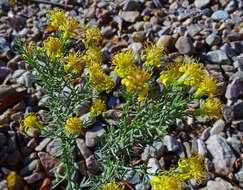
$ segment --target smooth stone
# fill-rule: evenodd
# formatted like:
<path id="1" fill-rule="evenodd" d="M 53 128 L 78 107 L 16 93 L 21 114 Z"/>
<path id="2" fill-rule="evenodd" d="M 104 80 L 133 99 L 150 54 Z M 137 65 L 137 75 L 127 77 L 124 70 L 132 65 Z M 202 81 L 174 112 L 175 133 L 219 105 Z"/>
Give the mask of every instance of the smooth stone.
<path id="1" fill-rule="evenodd" d="M 130 23 L 134 23 L 136 20 L 137 22 L 137 20 L 140 15 L 141 14 L 137 11 L 123 11 L 119 12 L 120 17 L 125 21 Z"/>
<path id="2" fill-rule="evenodd" d="M 206 128 L 203 132 L 200 138 L 200 139 L 204 141 L 207 140 L 210 135 L 210 132 L 211 128 L 209 127 L 210 128 Z"/>
<path id="3" fill-rule="evenodd" d="M 86 132 L 85 137 L 85 143 L 87 146 L 87 147 L 91 148 L 96 146 L 98 142 L 97 136 L 98 138 L 99 136 L 99 138 L 103 136 L 105 132 L 105 129 L 103 127 L 99 126 L 96 126 Z"/>
<path id="4" fill-rule="evenodd" d="M 175 41 L 170 35 L 163 35 L 161 36 L 160 37 L 157 42 L 157 46 L 162 47 L 168 48 L 172 48 L 175 44 L 174 40 Z"/>
<path id="5" fill-rule="evenodd" d="M 167 149 L 167 151 L 171 152 L 169 151 L 176 152 L 179 148 L 179 146 L 177 141 L 176 138 L 175 138 L 171 136 L 166 135 L 163 140 L 165 141 L 163 142 Z"/>
<path id="6" fill-rule="evenodd" d="M 211 51 L 207 53 L 207 58 L 210 62 L 218 64 L 222 64 L 230 62 L 230 61 L 227 56 L 226 52 L 221 50 L 214 50 L 216 51 Z"/>
<path id="7" fill-rule="evenodd" d="M 12 72 L 12 69 L 11 69 L 7 67 L 3 66 L 1 67 L 0 68 L 0 80 L 4 79 L 6 76 Z"/>
<path id="8" fill-rule="evenodd" d="M 24 177 L 24 179 L 28 184 L 32 184 L 37 182 L 44 178 L 45 177 L 44 173 L 40 172 L 35 172 L 37 173 L 34 173 L 29 176 Z"/>
<path id="9" fill-rule="evenodd" d="M 36 168 L 38 161 L 39 160 L 34 160 L 32 161 L 22 169 L 21 169 L 19 174 L 22 176 L 26 176 L 32 173 L 32 171 Z"/>
<path id="10" fill-rule="evenodd" d="M 50 138 L 46 138 L 44 139 L 43 139 L 35 149 L 35 151 L 37 151 L 38 152 L 43 150 L 51 140 Z"/>
<path id="11" fill-rule="evenodd" d="M 243 85 L 239 78 L 235 78 L 229 85 L 228 83 L 227 89 L 225 95 L 226 98 L 232 100 L 236 99 L 243 95 Z"/>
<path id="12" fill-rule="evenodd" d="M 220 36 L 217 35 L 213 33 L 211 34 L 207 37 L 205 41 L 206 41 L 206 42 L 209 46 L 218 45 L 220 42 L 221 41 Z"/>
<path id="13" fill-rule="evenodd" d="M 35 159 L 39 158 L 38 157 L 36 152 L 34 152 L 32 153 L 26 157 L 24 158 L 23 163 L 25 165 L 26 165 Z"/>
<path id="14" fill-rule="evenodd" d="M 78 148 L 81 153 L 81 155 L 85 158 L 83 159 L 87 159 L 90 155 L 91 157 L 92 153 L 88 148 L 85 143 L 83 139 L 78 138 L 77 137 L 76 142 Z"/>
<path id="15" fill-rule="evenodd" d="M 189 54 L 193 53 L 194 50 L 192 40 L 188 37 L 183 37 L 185 36 L 181 37 L 177 40 L 177 41 L 175 45 L 176 49 L 182 54 Z"/>
<path id="16" fill-rule="evenodd" d="M 160 170 L 160 165 L 158 160 L 155 158 L 150 158 L 148 161 L 147 168 L 148 166 L 147 173 L 150 174 L 155 174 L 155 173 L 159 168 Z M 149 176 L 151 180 L 153 177 L 152 175 Z"/>
<path id="17" fill-rule="evenodd" d="M 0 189 L 3 190 L 8 190 L 8 188 L 9 190 L 8 185 L 6 180 L 2 180 L 1 182 L 0 180 Z"/>
<path id="18" fill-rule="evenodd" d="M 233 41 L 235 42 L 231 42 L 230 44 L 233 50 L 238 54 L 242 54 L 243 52 L 243 41 Z"/>
<path id="19" fill-rule="evenodd" d="M 223 131 L 226 124 L 224 120 L 222 119 L 218 119 L 220 120 L 216 121 L 210 131 L 210 135 L 213 136 L 211 135 L 216 135 L 221 134 L 219 133 Z"/>
<path id="20" fill-rule="evenodd" d="M 132 38 L 133 42 L 143 42 L 146 38 L 146 33 L 143 31 L 136 31 L 138 32 L 134 32 L 132 35 Z"/>
<path id="21" fill-rule="evenodd" d="M 57 138 L 48 143 L 48 145 L 46 147 L 46 151 L 52 155 L 52 156 L 57 157 L 61 156 L 63 153 L 62 149 L 61 147 L 62 143 L 61 139 Z"/>
<path id="22" fill-rule="evenodd" d="M 140 181 L 140 179 L 138 173 L 132 170 L 130 171 L 129 171 L 125 174 L 124 179 L 124 180 L 130 184 L 134 185 L 139 183 Z"/>
<path id="23" fill-rule="evenodd" d="M 90 112 L 88 113 L 87 113 L 81 116 L 80 119 L 81 120 L 85 123 L 85 122 L 89 123 L 87 125 L 87 127 L 93 125 L 96 121 L 96 117 L 92 117 Z"/>
<path id="24" fill-rule="evenodd" d="M 236 54 L 234 50 L 232 48 L 229 43 L 225 43 L 224 45 L 220 47 L 220 50 L 223 50 L 225 53 L 226 51 L 226 53 L 230 58 L 234 56 L 236 56 Z"/>
<path id="25" fill-rule="evenodd" d="M 223 20 L 227 20 L 229 18 L 229 14 L 225 11 L 221 10 L 219 10 L 215 12 L 211 15 L 211 18 L 217 21 Z"/>
<path id="26" fill-rule="evenodd" d="M 204 8 L 210 4 L 210 0 L 195 0 L 194 3 L 196 7 L 197 8 L 201 9 Z"/>
<path id="27" fill-rule="evenodd" d="M 92 173 L 92 174 L 96 174 L 99 170 L 99 166 L 94 155 L 90 155 L 89 157 L 85 159 L 85 161 L 88 171 Z"/>
<path id="28" fill-rule="evenodd" d="M 223 137 L 216 135 L 212 135 L 214 136 L 210 136 L 208 140 L 206 142 L 208 151 L 209 151 L 212 156 L 213 160 L 212 160 L 214 165 L 215 171 L 216 173 L 220 175 L 227 176 L 231 170 L 233 166 L 236 159 L 236 158 L 230 147 L 227 143 L 225 139 Z"/>
<path id="29" fill-rule="evenodd" d="M 236 152 L 240 155 L 241 154 L 241 150 L 243 147 L 242 143 L 239 138 L 238 138 L 234 136 L 232 137 L 228 137 L 226 140 L 229 145 L 231 145 L 231 146 L 234 150 Z"/>
<path id="30" fill-rule="evenodd" d="M 198 151 L 199 154 L 205 157 L 207 154 L 207 149 L 205 144 L 201 139 L 197 139 Z"/>
<path id="31" fill-rule="evenodd" d="M 140 0 L 126 0 L 122 2 L 123 7 L 123 11 L 133 11 L 137 10 L 137 11 L 141 10 L 141 5 L 139 1 Z"/>
<path id="32" fill-rule="evenodd" d="M 238 100 L 237 102 L 233 104 L 232 108 L 233 114 L 233 119 L 236 120 L 242 120 L 243 116 L 243 102 L 242 100 Z"/>
<path id="33" fill-rule="evenodd" d="M 1 147 L 7 143 L 7 137 L 3 134 L 5 133 L 1 133 L 0 131 L 0 147 Z"/>

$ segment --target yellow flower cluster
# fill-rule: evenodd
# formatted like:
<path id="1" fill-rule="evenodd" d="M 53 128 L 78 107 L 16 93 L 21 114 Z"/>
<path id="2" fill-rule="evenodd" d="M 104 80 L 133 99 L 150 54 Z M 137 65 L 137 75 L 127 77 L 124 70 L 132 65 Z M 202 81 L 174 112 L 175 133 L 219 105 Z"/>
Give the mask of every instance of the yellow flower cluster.
<path id="1" fill-rule="evenodd" d="M 97 28 L 93 28 L 86 26 L 81 28 L 83 29 L 83 43 L 87 46 L 89 47 L 94 46 L 92 47 L 98 46 L 102 39 L 102 36 L 100 30 Z"/>
<path id="2" fill-rule="evenodd" d="M 145 54 L 141 57 L 144 59 L 146 59 L 146 64 L 150 66 L 152 66 L 156 65 L 158 68 L 161 64 L 160 58 L 161 59 L 164 55 L 165 57 L 165 49 L 164 47 L 160 47 L 158 46 L 154 43 L 147 43 L 145 50 Z"/>
<path id="3" fill-rule="evenodd" d="M 47 14 L 47 17 L 51 26 L 55 26 L 59 28 L 58 29 L 64 32 L 64 39 L 73 38 L 77 37 L 78 36 L 77 31 L 82 28 L 79 25 L 79 24 L 78 20 L 70 16 L 66 15 L 65 14 L 64 10 L 60 9 L 55 9 L 51 11 Z"/>
<path id="4" fill-rule="evenodd" d="M 128 91 L 133 93 L 137 92 L 139 93 L 138 100 L 139 101 L 143 101 L 146 95 L 148 94 L 149 86 L 149 85 L 145 83 L 149 80 L 150 76 L 148 73 L 138 68 L 136 68 L 136 69 L 124 78 L 122 79 L 121 83 L 127 87 Z"/>
<path id="5" fill-rule="evenodd" d="M 139 96 L 137 101 L 142 101 L 148 93 L 149 87 L 146 83 L 149 80 L 150 76 L 147 72 L 142 70 L 138 67 L 135 64 L 136 61 L 134 57 L 134 53 L 131 49 L 127 51 L 123 51 L 113 56 L 112 63 L 115 67 L 114 70 L 118 76 L 122 78 L 122 79 L 121 83 L 126 86 L 128 91 L 132 93 L 134 93 L 138 92 Z"/>
<path id="6" fill-rule="evenodd" d="M 35 113 L 31 112 L 30 113 L 29 112 L 24 120 L 20 119 L 19 122 L 21 126 L 22 127 L 23 127 L 25 132 L 27 132 L 29 128 L 33 128 L 34 127 L 39 129 L 43 129 L 43 127 L 42 122 L 38 121 L 38 120 Z"/>
<path id="7" fill-rule="evenodd" d="M 80 54 L 74 52 L 70 52 L 69 55 L 64 57 L 63 60 L 66 64 L 64 65 L 64 69 L 67 71 L 71 70 L 74 73 L 80 72 L 83 68 L 85 64 L 85 63 L 83 59 Z"/>
<path id="8" fill-rule="evenodd" d="M 178 162 L 178 168 L 174 171 L 170 171 L 162 172 L 164 173 L 160 176 L 155 176 L 152 180 L 153 189 L 156 190 L 177 190 L 181 188 L 185 187 L 185 182 L 191 179 L 193 179 L 197 180 L 197 183 L 200 184 L 204 181 L 205 181 L 207 177 L 206 174 L 206 170 L 204 162 L 204 157 L 203 157 L 197 153 L 193 153 L 191 157 L 188 159 L 180 159 Z"/>
<path id="9" fill-rule="evenodd" d="M 165 71 L 163 71 L 162 75 L 160 77 L 160 81 L 161 81 L 163 85 L 168 86 L 166 85 L 171 85 L 175 84 L 176 81 L 181 77 L 182 73 L 180 73 L 179 68 L 180 68 L 180 64 L 176 62 L 172 62 L 170 63 L 166 66 L 167 70 Z"/>
<path id="10" fill-rule="evenodd" d="M 80 134 L 83 127 L 83 122 L 77 117 L 72 117 L 70 118 L 66 121 L 66 123 L 65 128 L 67 132 L 74 135 L 76 134 Z"/>
<path id="11" fill-rule="evenodd" d="M 115 86 L 114 82 L 112 81 L 112 77 L 109 76 L 105 74 L 101 66 L 102 65 L 96 64 L 91 64 L 87 69 L 87 73 L 86 73 L 91 83 L 90 87 L 93 88 L 95 88 L 96 87 L 100 92 L 105 91 L 107 92 L 105 93 L 110 93 L 111 91 Z"/>
<path id="12" fill-rule="evenodd" d="M 117 54 L 113 56 L 112 65 L 116 66 L 115 67 L 114 70 L 119 77 L 123 78 L 125 77 L 135 69 L 135 63 L 136 61 L 134 57 L 134 53 L 133 51 L 129 49 L 128 51 L 122 51 L 122 52 Z"/>
<path id="13" fill-rule="evenodd" d="M 200 116 L 204 117 L 206 116 L 210 116 L 216 119 L 218 119 L 222 117 L 221 106 L 221 102 L 218 100 L 213 99 L 215 98 L 208 98 L 207 101 L 202 103 L 201 108 L 198 109 L 200 110 L 198 110 L 200 114 Z"/>
<path id="14" fill-rule="evenodd" d="M 114 179 L 113 182 L 109 183 L 107 183 L 105 187 L 104 187 L 99 190 L 124 190 L 125 186 L 124 188 L 124 185 L 117 184 Z"/>
<path id="15" fill-rule="evenodd" d="M 19 179 L 18 180 L 19 177 L 15 171 L 11 171 L 8 175 L 7 179 L 6 179 L 8 187 L 9 190 L 13 190 L 17 184 Z"/>
<path id="16" fill-rule="evenodd" d="M 84 61 L 85 61 L 87 66 L 91 66 L 93 64 L 97 64 L 101 65 L 102 63 L 102 52 L 100 48 L 96 46 L 91 46 L 85 53 L 85 55 L 83 57 Z"/>
<path id="17" fill-rule="evenodd" d="M 93 103 L 93 105 L 91 107 L 91 115 L 94 117 L 99 116 L 102 112 L 106 111 L 106 104 L 100 99 L 96 99 Z"/>
<path id="18" fill-rule="evenodd" d="M 56 60 L 56 58 L 60 58 L 63 54 L 61 50 L 62 46 L 62 45 L 61 41 L 57 38 L 55 37 L 51 37 L 51 36 L 49 37 L 43 42 L 44 48 L 47 52 L 50 58 L 50 62 L 51 60 L 52 62 Z"/>

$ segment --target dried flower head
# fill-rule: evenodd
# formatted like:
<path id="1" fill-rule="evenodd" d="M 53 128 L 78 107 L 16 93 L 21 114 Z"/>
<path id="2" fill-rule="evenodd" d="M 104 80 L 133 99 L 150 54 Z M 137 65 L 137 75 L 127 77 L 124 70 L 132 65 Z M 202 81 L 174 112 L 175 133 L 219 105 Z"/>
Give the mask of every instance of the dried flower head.
<path id="1" fill-rule="evenodd" d="M 135 60 L 134 56 L 134 52 L 130 49 L 129 50 L 120 52 L 113 56 L 112 61 L 112 65 L 116 66 L 115 67 L 114 70 L 117 75 L 122 78 L 126 77 L 128 74 L 134 70 L 136 66 L 135 65 L 136 60 Z"/>
<path id="2" fill-rule="evenodd" d="M 99 116 L 102 112 L 106 111 L 106 104 L 100 99 L 96 99 L 93 103 L 92 107 L 91 108 L 91 115 L 94 117 Z"/>
<path id="3" fill-rule="evenodd" d="M 164 47 L 160 47 L 155 44 L 150 42 L 146 44 L 145 53 L 142 57 L 144 59 L 146 59 L 146 63 L 147 65 L 152 66 L 156 65 L 158 68 L 161 64 L 160 58 L 161 59 L 164 55 L 165 57 L 165 49 Z"/>
<path id="4" fill-rule="evenodd" d="M 51 61 L 55 61 L 57 59 L 55 58 L 60 58 L 63 54 L 61 50 L 62 46 L 62 45 L 61 41 L 57 38 L 55 37 L 51 37 L 51 36 L 49 37 L 43 42 L 44 46 L 44 48 L 47 52 L 49 56 Z"/>
<path id="5" fill-rule="evenodd" d="M 73 117 L 69 118 L 66 122 L 65 128 L 67 132 L 74 135 L 76 134 L 80 134 L 82 130 L 83 126 L 83 122 L 77 117 Z"/>
<path id="6" fill-rule="evenodd" d="M 74 73 L 80 72 L 83 68 L 85 64 L 83 59 L 82 58 L 80 54 L 74 52 L 70 52 L 68 56 L 64 57 L 63 60 L 63 61 L 68 64 L 66 64 L 64 65 L 64 69 L 67 71 L 71 70 Z"/>
<path id="7" fill-rule="evenodd" d="M 102 188 L 99 190 L 123 190 L 125 188 L 124 185 L 117 184 L 114 179 L 113 182 L 109 183 L 108 183 Z"/>
<path id="8" fill-rule="evenodd" d="M 27 132 L 29 128 L 33 128 L 34 126 L 34 128 L 43 129 L 43 127 L 42 122 L 38 121 L 36 114 L 36 113 L 31 112 L 26 115 L 24 120 L 20 119 L 19 122 L 21 126 L 22 127 L 23 127 L 25 132 Z"/>

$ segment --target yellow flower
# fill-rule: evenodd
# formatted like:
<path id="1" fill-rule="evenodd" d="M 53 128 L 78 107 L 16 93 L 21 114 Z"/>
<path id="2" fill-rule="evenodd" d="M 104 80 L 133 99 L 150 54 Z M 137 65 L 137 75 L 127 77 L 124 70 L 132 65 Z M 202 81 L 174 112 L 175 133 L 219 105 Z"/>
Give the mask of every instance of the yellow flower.
<path id="1" fill-rule="evenodd" d="M 82 58 L 85 60 L 86 64 L 87 65 L 89 66 L 93 64 L 100 64 L 101 66 L 102 62 L 102 52 L 100 48 L 96 46 L 91 46 L 85 53 L 84 57 Z"/>
<path id="2" fill-rule="evenodd" d="M 198 85 L 202 80 L 205 73 L 203 69 L 203 65 L 202 64 L 198 64 L 198 65 L 193 62 L 196 62 L 192 59 L 188 59 L 190 58 L 186 59 L 184 64 L 179 68 L 179 72 L 183 73 L 183 75 L 178 79 L 176 84 L 180 85 L 183 84 L 187 86 L 194 87 L 198 86 Z"/>
<path id="3" fill-rule="evenodd" d="M 112 77 L 106 75 L 103 71 L 100 65 L 98 64 L 93 64 L 87 68 L 87 74 L 89 79 L 91 83 L 91 88 L 92 88 L 96 87 L 100 92 L 105 91 L 106 91 L 106 93 L 112 92 L 111 91 L 115 86 L 114 82 L 112 81 Z"/>
<path id="4" fill-rule="evenodd" d="M 179 70 L 180 66 L 180 63 L 176 63 L 172 62 L 170 63 L 168 63 L 167 67 L 166 65 L 167 70 L 162 72 L 161 77 L 160 75 L 160 80 L 162 83 L 162 84 L 166 86 L 167 85 L 173 85 L 177 79 L 178 80 L 181 77 L 183 73 L 182 74 Z"/>
<path id="5" fill-rule="evenodd" d="M 104 187 L 99 190 L 123 190 L 125 188 L 124 185 L 116 184 L 115 180 L 112 181 L 114 182 L 108 183 L 107 183 L 105 187 Z"/>
<path id="6" fill-rule="evenodd" d="M 17 184 L 17 182 L 20 180 L 18 179 L 19 177 L 15 171 L 11 171 L 8 176 L 6 180 L 7 182 L 8 188 L 9 190 L 13 190 Z"/>
<path id="7" fill-rule="evenodd" d="M 24 120 L 20 119 L 19 121 L 22 128 L 23 127 L 25 132 L 27 132 L 28 129 L 34 127 L 39 129 L 43 129 L 42 122 L 40 122 L 38 121 L 35 113 L 31 112 L 30 113 L 29 112 Z"/>
<path id="8" fill-rule="evenodd" d="M 216 119 L 218 119 L 222 117 L 221 106 L 221 102 L 219 100 L 215 100 L 212 98 L 208 98 L 207 101 L 202 103 L 201 108 L 198 109 L 200 110 L 196 110 L 196 112 L 198 111 L 202 117 L 206 116 L 210 116 Z"/>
<path id="9" fill-rule="evenodd" d="M 165 49 L 164 47 L 160 47 L 155 44 L 151 43 L 147 43 L 146 46 L 145 51 L 145 55 L 143 55 L 143 59 L 146 59 L 146 64 L 150 66 L 152 66 L 156 65 L 158 68 L 161 64 L 160 58 L 161 59 L 164 55 L 165 57 Z"/>
<path id="10" fill-rule="evenodd" d="M 171 174 L 168 175 L 164 174 L 160 176 L 155 176 L 152 180 L 153 190 L 179 190 L 180 186 L 181 188 L 180 182 L 176 176 L 177 175 Z"/>
<path id="11" fill-rule="evenodd" d="M 115 67 L 114 71 L 115 71 L 118 76 L 122 78 L 126 77 L 128 74 L 134 70 L 136 66 L 134 65 L 136 61 L 134 57 L 134 52 L 132 50 L 128 50 L 127 52 L 124 51 L 113 56 L 112 63 Z"/>
<path id="12" fill-rule="evenodd" d="M 49 20 L 49 24 L 53 26 L 57 26 L 58 27 L 63 24 L 63 23 L 66 18 L 65 13 L 63 9 L 56 9 L 49 11 L 47 14 L 47 19 Z"/>
<path id="13" fill-rule="evenodd" d="M 101 33 L 99 29 L 97 28 L 86 27 L 88 26 L 84 27 L 83 26 L 84 31 L 83 36 L 83 42 L 85 45 L 90 47 L 91 46 L 98 46 L 100 42 L 102 39 Z"/>
<path id="14" fill-rule="evenodd" d="M 67 132 L 74 135 L 76 134 L 80 134 L 83 127 L 83 122 L 77 117 L 72 117 L 70 118 L 66 121 L 66 123 L 65 128 Z"/>
<path id="15" fill-rule="evenodd" d="M 55 61 L 55 59 L 61 57 L 63 54 L 61 50 L 62 46 L 62 45 L 61 41 L 57 38 L 55 37 L 51 37 L 51 36 L 43 42 L 44 46 L 44 48 L 47 52 L 49 56 L 51 61 Z"/>
<path id="16" fill-rule="evenodd" d="M 92 107 L 91 108 L 91 115 L 94 117 L 99 116 L 102 112 L 106 111 L 106 104 L 100 99 L 96 99 L 93 103 Z"/>
<path id="17" fill-rule="evenodd" d="M 193 179 L 197 180 L 198 184 L 201 184 L 205 179 L 206 181 L 206 176 L 205 174 L 206 170 L 204 161 L 204 157 L 194 152 L 190 158 L 188 159 L 181 158 L 178 162 L 178 168 L 177 168 L 180 173 L 179 176 L 182 181 L 187 181 L 191 179 Z"/>
<path id="18" fill-rule="evenodd" d="M 213 77 L 210 77 L 205 74 L 202 80 L 198 85 L 199 86 L 195 86 L 197 87 L 197 91 L 192 95 L 196 98 L 200 98 L 205 95 L 207 95 L 212 98 L 213 97 L 217 95 L 217 86 L 216 82 Z"/>
<path id="19" fill-rule="evenodd" d="M 64 19 L 62 24 L 60 25 L 59 29 L 62 31 L 64 31 L 64 39 L 73 38 L 78 37 L 77 30 L 78 30 L 82 27 L 80 27 L 77 19 L 71 17 L 69 18 Z"/>
<path id="20" fill-rule="evenodd" d="M 126 86 L 128 91 L 133 93 L 138 92 L 139 94 L 138 100 L 141 101 L 142 101 L 145 96 L 147 95 L 148 91 L 148 84 L 144 84 L 149 80 L 150 76 L 147 72 L 146 72 L 140 69 L 136 68 L 136 70 L 135 70 L 129 74 L 129 75 L 122 79 L 121 83 Z"/>
<path id="21" fill-rule="evenodd" d="M 67 64 L 64 65 L 64 69 L 67 71 L 72 70 L 73 74 L 74 73 L 80 72 L 83 68 L 84 66 L 84 62 L 82 58 L 79 54 L 74 52 L 70 52 L 69 55 L 63 58 L 63 62 L 64 60 Z"/>

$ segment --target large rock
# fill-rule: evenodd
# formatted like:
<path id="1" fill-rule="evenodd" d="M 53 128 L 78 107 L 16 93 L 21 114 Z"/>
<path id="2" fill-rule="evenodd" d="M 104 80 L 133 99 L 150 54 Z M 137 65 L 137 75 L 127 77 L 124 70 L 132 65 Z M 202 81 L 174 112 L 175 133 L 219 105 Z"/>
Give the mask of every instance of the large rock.
<path id="1" fill-rule="evenodd" d="M 192 54 L 194 49 L 193 46 L 192 40 L 188 37 L 183 37 L 185 36 L 181 37 L 177 40 L 177 41 L 175 45 L 175 46 L 180 53 L 183 54 Z"/>
<path id="2" fill-rule="evenodd" d="M 216 173 L 220 175 L 227 176 L 231 170 L 233 166 L 236 159 L 236 158 L 233 152 L 230 147 L 227 143 L 225 139 L 223 137 L 216 135 L 212 135 L 214 136 L 210 136 L 208 140 L 206 142 L 208 151 L 209 151 L 213 158 L 213 162 L 215 170 Z"/>

